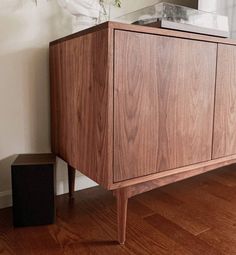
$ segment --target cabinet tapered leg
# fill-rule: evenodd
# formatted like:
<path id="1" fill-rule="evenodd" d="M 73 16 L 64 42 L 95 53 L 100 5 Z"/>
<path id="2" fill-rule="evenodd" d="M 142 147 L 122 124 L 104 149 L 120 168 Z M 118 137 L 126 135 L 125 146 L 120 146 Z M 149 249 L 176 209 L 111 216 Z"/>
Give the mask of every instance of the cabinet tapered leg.
<path id="1" fill-rule="evenodd" d="M 118 241 L 120 244 L 124 244 L 125 243 L 126 235 L 126 230 L 127 212 L 128 198 L 126 190 L 122 189 L 116 191 L 117 207 L 117 218 L 118 236 Z"/>
<path id="2" fill-rule="evenodd" d="M 72 199 L 74 198 L 74 194 L 75 182 L 75 177 L 76 169 L 72 167 L 69 164 L 68 166 L 68 178 L 69 194 L 69 198 Z"/>

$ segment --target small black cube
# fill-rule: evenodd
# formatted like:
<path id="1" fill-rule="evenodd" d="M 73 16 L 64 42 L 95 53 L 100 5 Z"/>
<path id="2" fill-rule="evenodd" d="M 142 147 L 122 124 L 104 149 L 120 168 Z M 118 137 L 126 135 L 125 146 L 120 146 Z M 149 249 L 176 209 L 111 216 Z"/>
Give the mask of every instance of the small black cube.
<path id="1" fill-rule="evenodd" d="M 53 154 L 23 154 L 18 156 L 12 165 L 11 169 L 12 181 L 13 205 L 13 223 L 15 227 L 46 225 L 54 223 L 55 219 L 55 186 L 54 182 L 55 176 L 55 165 L 56 159 Z"/>

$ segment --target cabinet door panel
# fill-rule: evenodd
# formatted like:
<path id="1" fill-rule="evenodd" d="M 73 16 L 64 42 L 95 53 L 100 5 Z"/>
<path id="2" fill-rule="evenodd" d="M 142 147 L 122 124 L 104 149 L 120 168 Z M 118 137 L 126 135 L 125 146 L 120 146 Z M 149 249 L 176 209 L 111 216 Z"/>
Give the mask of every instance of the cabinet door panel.
<path id="1" fill-rule="evenodd" d="M 115 38 L 114 118 L 114 181 L 116 182 L 196 163 L 206 161 L 211 159 L 215 80 L 216 56 L 216 44 L 183 39 L 172 38 L 145 34 L 121 31 L 116 31 Z"/>
<path id="2" fill-rule="evenodd" d="M 229 45 L 223 45 L 219 44 L 218 49 L 217 79 L 216 84 L 215 116 L 214 123 L 213 158 L 218 158 L 223 157 L 229 155 L 236 154 L 236 47 Z"/>

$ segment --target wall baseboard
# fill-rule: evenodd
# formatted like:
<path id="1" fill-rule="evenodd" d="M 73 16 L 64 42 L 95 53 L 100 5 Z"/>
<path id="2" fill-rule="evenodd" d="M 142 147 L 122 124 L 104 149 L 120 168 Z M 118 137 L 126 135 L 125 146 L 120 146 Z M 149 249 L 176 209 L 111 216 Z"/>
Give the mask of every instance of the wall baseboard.
<path id="1" fill-rule="evenodd" d="M 97 184 L 93 181 L 85 176 L 80 174 L 81 173 L 77 173 L 75 183 L 75 189 L 76 191 L 81 190 L 92 187 L 96 186 Z M 1 209 L 13 206 L 12 205 L 12 191 L 10 190 L 6 190 L 8 191 L 4 191 L 0 192 L 0 209 Z M 68 193 L 68 180 L 66 179 L 62 180 L 57 180 L 57 195 L 60 195 Z"/>

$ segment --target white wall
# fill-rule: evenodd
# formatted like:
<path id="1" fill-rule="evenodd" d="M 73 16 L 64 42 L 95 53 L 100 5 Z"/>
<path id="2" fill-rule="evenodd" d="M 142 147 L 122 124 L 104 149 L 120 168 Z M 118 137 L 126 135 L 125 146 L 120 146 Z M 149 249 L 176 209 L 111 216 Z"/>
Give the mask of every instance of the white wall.
<path id="1" fill-rule="evenodd" d="M 0 208 L 11 205 L 10 165 L 15 158 L 15 155 L 21 153 L 31 153 L 50 152 L 50 133 L 49 110 L 49 83 L 48 60 L 48 43 L 55 39 L 71 33 L 71 17 L 57 6 L 56 0 L 38 0 L 38 6 L 36 7 L 32 0 L 1 0 L 0 3 Z M 112 16 L 118 16 L 125 12 L 129 12 L 156 2 L 158 0 L 123 0 L 123 9 L 117 9 L 112 12 Z M 67 191 L 67 180 L 66 166 L 65 162 L 59 161 L 58 174 L 58 195 Z M 83 176 L 79 175 L 76 182 L 76 187 L 81 189 L 87 187 L 95 185 L 96 184 Z M 186 1 L 182 0 L 181 2 L 189 3 L 191 1 Z"/>
<path id="2" fill-rule="evenodd" d="M 214 12 L 218 14 L 228 16 L 229 18 L 230 35 L 232 38 L 236 38 L 236 17 L 235 19 L 236 13 L 236 0 L 229 0 L 225 1 L 219 0 L 199 0 L 199 9 L 210 12 Z"/>
<path id="3" fill-rule="evenodd" d="M 49 100 L 49 84 L 48 61 L 48 42 L 54 39 L 70 33 L 70 19 L 67 15 L 63 15 L 60 8 L 58 8 L 55 1 L 39 0 L 37 8 L 32 1 L 7 0 L 0 3 L 0 121 L 0 208 L 11 204 L 10 166 L 17 153 L 25 153 L 50 152 Z M 61 179 L 65 179 L 62 171 L 58 171 L 59 175 L 60 192 L 62 192 L 67 188 L 61 185 Z"/>

